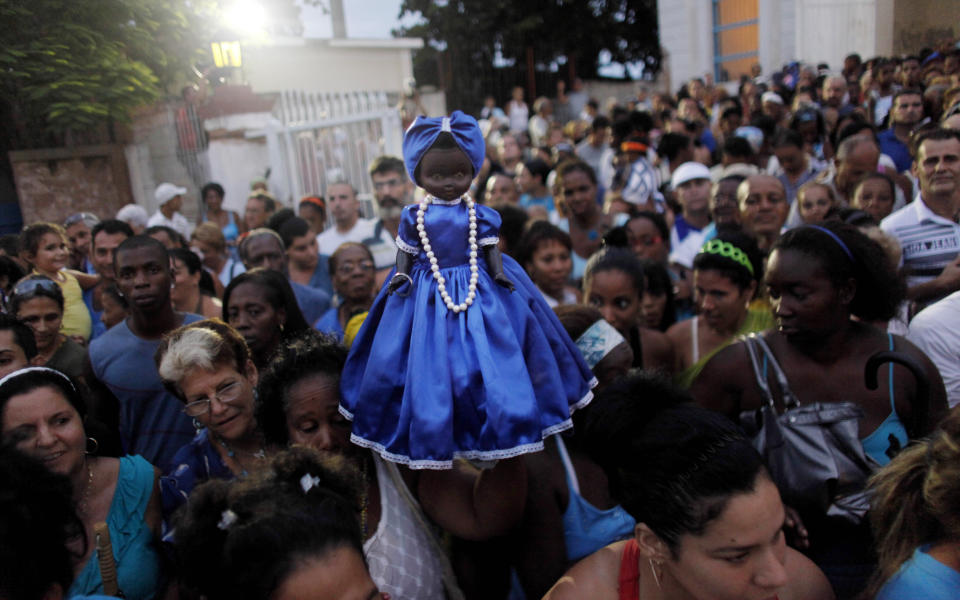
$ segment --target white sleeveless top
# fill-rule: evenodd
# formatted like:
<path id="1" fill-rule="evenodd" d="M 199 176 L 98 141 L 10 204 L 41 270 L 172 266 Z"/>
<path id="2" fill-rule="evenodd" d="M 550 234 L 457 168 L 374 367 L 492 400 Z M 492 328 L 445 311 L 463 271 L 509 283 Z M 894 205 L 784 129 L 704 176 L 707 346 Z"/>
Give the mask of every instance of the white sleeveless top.
<path id="1" fill-rule="evenodd" d="M 381 515 L 376 532 L 364 545 L 364 552 L 368 562 L 370 575 L 381 592 L 389 593 L 393 600 L 445 600 L 442 559 L 436 555 L 430 532 L 421 527 L 409 503 L 405 500 L 388 470 L 397 468 L 395 464 L 386 462 L 373 452 L 380 492 Z"/>

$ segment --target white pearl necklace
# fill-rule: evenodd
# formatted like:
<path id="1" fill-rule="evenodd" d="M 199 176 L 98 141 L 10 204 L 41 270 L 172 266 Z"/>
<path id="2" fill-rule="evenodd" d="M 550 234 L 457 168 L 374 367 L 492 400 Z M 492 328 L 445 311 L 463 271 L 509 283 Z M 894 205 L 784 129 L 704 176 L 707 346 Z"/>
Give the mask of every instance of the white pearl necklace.
<path id="1" fill-rule="evenodd" d="M 417 212 L 416 221 L 421 245 L 430 263 L 433 277 L 437 282 L 437 288 L 448 310 L 455 312 L 453 313 L 465 312 L 475 299 L 479 270 L 477 265 L 478 247 L 476 236 L 477 229 L 475 201 L 468 195 L 463 197 L 467 204 L 469 216 L 469 234 L 468 241 L 470 246 L 469 261 L 471 274 L 469 281 L 467 296 L 461 304 L 455 304 L 447 292 L 445 279 L 441 273 L 438 261 L 432 248 L 424 224 L 424 215 L 433 197 L 427 196 L 420 202 Z"/>

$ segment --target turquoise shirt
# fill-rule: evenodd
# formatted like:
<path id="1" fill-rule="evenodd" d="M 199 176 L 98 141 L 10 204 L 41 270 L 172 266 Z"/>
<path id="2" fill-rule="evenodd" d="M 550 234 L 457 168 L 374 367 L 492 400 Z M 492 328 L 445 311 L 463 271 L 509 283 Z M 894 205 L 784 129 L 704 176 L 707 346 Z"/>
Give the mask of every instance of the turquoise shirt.
<path id="1" fill-rule="evenodd" d="M 877 600 L 956 600 L 960 595 L 960 572 L 940 562 L 927 553 L 929 546 L 924 546 L 916 549 L 912 557 L 902 565 L 898 572 L 883 586 L 877 596 Z"/>
<path id="2" fill-rule="evenodd" d="M 150 600 L 154 597 L 160 582 L 159 556 L 154 546 L 153 534 L 145 520 L 145 513 L 153 492 L 155 483 L 155 474 L 153 466 L 140 456 L 121 456 L 116 487 L 106 521 L 109 529 L 119 587 L 127 600 Z M 74 581 L 68 592 L 67 597 L 79 596 L 104 593 L 96 549 L 94 550 L 80 573 Z"/>

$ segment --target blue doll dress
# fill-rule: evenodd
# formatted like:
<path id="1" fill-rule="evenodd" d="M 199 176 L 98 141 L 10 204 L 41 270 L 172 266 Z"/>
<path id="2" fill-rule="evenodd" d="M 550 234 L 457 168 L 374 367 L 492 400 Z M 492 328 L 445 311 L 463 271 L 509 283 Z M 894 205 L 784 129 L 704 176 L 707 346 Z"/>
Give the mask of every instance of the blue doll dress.
<path id="1" fill-rule="evenodd" d="M 416 257 L 409 274 L 412 280 L 390 296 L 384 284 L 352 346 L 341 379 L 342 403 L 339 411 L 353 422 L 351 441 L 372 449 L 388 460 L 417 468 L 451 469 L 453 459 L 496 460 L 542 450 L 544 438 L 571 427 L 571 412 L 589 403 L 596 380 L 579 351 L 524 270 L 511 257 L 503 256 L 504 273 L 516 287 L 514 293 L 494 282 L 480 253 L 476 299 L 465 312 L 447 311 L 416 229 L 417 204 L 404 208 L 397 239 L 398 248 Z M 458 305 L 467 297 L 469 280 L 468 206 L 459 199 L 448 202 L 432 199 L 424 215 L 425 228 L 452 301 Z M 481 247 L 498 243 L 500 214 L 489 207 L 476 205 L 477 243 Z"/>

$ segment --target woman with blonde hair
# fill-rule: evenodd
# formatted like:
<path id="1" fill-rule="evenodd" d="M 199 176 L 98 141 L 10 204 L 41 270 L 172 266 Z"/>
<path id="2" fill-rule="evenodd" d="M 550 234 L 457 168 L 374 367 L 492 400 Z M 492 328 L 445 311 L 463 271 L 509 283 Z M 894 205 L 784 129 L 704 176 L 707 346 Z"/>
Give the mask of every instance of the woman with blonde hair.
<path id="1" fill-rule="evenodd" d="M 960 409 L 954 409 L 931 436 L 909 446 L 871 478 L 870 487 L 873 493 L 871 516 L 879 561 L 878 567 L 869 597 L 884 600 L 907 598 L 921 598 L 933 600 L 956 598 L 960 587 Z"/>

